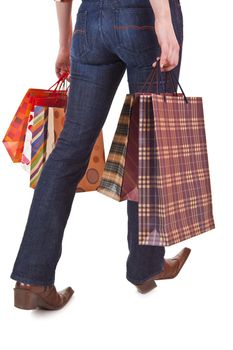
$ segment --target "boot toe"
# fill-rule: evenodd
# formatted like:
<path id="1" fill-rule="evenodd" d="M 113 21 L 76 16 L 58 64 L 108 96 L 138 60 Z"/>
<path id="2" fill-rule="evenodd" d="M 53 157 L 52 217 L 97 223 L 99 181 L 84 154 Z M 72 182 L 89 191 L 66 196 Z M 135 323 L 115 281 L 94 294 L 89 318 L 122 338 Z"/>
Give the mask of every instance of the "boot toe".
<path id="1" fill-rule="evenodd" d="M 63 304 L 65 305 L 70 299 L 74 293 L 74 290 L 70 287 L 68 287 L 66 288 L 59 292 L 59 293 L 61 296 L 63 300 Z"/>

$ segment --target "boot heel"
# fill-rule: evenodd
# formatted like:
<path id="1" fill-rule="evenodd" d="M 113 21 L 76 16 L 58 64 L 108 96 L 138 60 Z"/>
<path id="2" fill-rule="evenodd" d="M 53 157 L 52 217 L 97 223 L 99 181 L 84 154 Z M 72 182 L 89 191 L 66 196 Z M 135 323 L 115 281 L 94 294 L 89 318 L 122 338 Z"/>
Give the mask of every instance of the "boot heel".
<path id="1" fill-rule="evenodd" d="M 146 281 L 142 284 L 140 284 L 136 285 L 138 292 L 143 293 L 143 294 L 148 292 L 157 287 L 157 285 L 154 280 L 150 280 Z"/>
<path id="2" fill-rule="evenodd" d="M 37 302 L 37 295 L 36 295 L 30 291 L 16 288 L 14 288 L 14 305 L 15 307 L 23 309 L 28 310 L 36 309 L 38 305 Z"/>

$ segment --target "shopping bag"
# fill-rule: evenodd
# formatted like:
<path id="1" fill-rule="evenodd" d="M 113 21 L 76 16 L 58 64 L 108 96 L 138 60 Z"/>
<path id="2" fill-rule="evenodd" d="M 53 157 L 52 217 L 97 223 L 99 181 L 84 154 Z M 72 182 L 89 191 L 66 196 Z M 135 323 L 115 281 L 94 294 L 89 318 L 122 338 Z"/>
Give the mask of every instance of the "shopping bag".
<path id="1" fill-rule="evenodd" d="M 24 144 L 27 131 L 30 113 L 33 111 L 35 103 L 35 98 L 41 98 L 46 97 L 57 98 L 61 101 L 66 100 L 67 96 L 67 90 L 60 90 L 60 88 L 64 82 L 68 74 L 66 71 L 58 80 L 58 81 L 47 90 L 43 89 L 35 89 L 31 88 L 27 91 L 20 104 L 2 140 L 3 143 L 13 162 L 21 162 L 24 149 Z M 55 88 L 52 90 L 53 86 Z"/>
<path id="2" fill-rule="evenodd" d="M 33 115 L 31 113 L 28 119 L 28 122 L 26 130 L 23 148 L 21 160 L 21 164 L 23 169 L 28 172 L 30 172 L 31 151 L 32 130 L 33 119 Z"/>
<path id="3" fill-rule="evenodd" d="M 117 200 L 122 200 L 121 193 L 122 182 L 125 163 L 125 157 L 127 146 L 128 135 L 130 118 L 130 107 L 125 101 L 115 133 L 105 165 L 103 174 L 102 174 L 100 186 L 98 187 L 97 191 L 101 192 Z"/>
<path id="4" fill-rule="evenodd" d="M 62 89 L 69 72 L 64 72 L 55 84 L 52 85 L 48 90 L 42 89 L 29 89 L 25 95 L 13 119 L 10 124 L 2 141 L 4 144 L 13 162 L 21 162 L 24 169 L 30 172 L 30 187 L 35 188 L 44 165 L 53 149 L 64 125 L 67 102 L 68 88 L 65 90 Z M 76 192 L 93 191 L 98 186 L 105 162 L 103 135 L 102 129 L 93 147 L 88 166 L 83 177 L 77 186 Z"/>
<path id="5" fill-rule="evenodd" d="M 11 158 L 13 162 L 21 162 L 24 146 L 25 138 L 27 130 L 30 113 L 34 110 L 35 97 L 46 97 L 50 96 L 54 97 L 56 96 L 61 99 L 66 97 L 67 91 L 35 89 L 28 89 L 28 90 L 20 104 L 8 128 L 2 141 Z M 60 84 L 60 81 L 56 82 Z"/>
<path id="6" fill-rule="evenodd" d="M 64 126 L 66 115 L 66 111 L 65 107 L 53 107 L 45 106 L 48 102 L 37 99 L 36 102 L 42 104 L 43 106 L 36 105 L 34 108 L 34 114 L 32 131 L 31 154 L 30 188 L 31 187 L 35 189 L 44 166 L 49 156 L 55 147 L 57 141 Z M 103 132 L 101 130 L 93 147 L 87 168 L 85 173 L 81 180 L 77 183 L 76 192 L 95 191 L 99 184 L 102 173 L 104 168 L 105 160 L 103 137 Z M 51 99 L 49 103 L 51 106 Z"/>
<path id="7" fill-rule="evenodd" d="M 150 93 L 138 92 L 134 94 L 127 94 L 124 103 L 116 130 L 105 165 L 100 184 L 97 191 L 114 199 L 120 201 L 127 199 L 138 201 L 138 218 L 139 222 L 138 245 L 145 245 L 168 246 L 190 238 L 215 228 L 213 215 L 211 190 L 202 97 L 186 97 L 177 79 L 177 81 L 183 93 L 167 93 L 165 89 L 163 93 Z M 174 79 L 174 75 L 170 72 Z"/>

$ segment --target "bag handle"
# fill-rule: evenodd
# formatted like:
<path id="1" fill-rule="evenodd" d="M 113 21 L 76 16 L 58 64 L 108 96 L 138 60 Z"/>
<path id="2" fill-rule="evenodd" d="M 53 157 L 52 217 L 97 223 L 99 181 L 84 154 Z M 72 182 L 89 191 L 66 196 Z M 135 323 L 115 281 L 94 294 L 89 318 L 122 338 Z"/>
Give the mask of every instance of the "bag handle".
<path id="1" fill-rule="evenodd" d="M 157 85 L 156 83 L 157 88 L 156 93 L 159 94 L 159 88 L 158 88 L 160 80 L 162 82 L 164 89 L 163 88 L 164 92 L 166 95 L 167 77 L 169 75 L 173 86 L 174 92 L 177 96 L 178 93 L 177 93 L 174 81 L 177 83 L 184 97 L 186 103 L 188 103 L 188 100 L 177 78 L 173 70 L 166 72 L 165 73 L 165 84 L 163 84 L 163 79 L 161 79 L 161 72 L 159 62 L 160 58 L 159 58 L 155 67 L 153 67 L 151 72 L 149 74 L 144 84 L 143 85 L 141 90 L 143 90 L 144 86 L 148 83 L 150 88 L 155 75 L 157 72 L 157 81 L 156 79 Z M 164 97 L 165 100 L 165 94 Z M 158 65 L 158 69 L 157 67 Z"/>
<path id="2" fill-rule="evenodd" d="M 68 77 L 69 73 L 68 71 L 65 71 L 60 77 L 55 84 L 54 84 L 47 90 L 51 90 L 55 85 L 55 87 L 53 91 L 55 91 L 60 90 L 63 85 L 66 84 L 66 78 Z M 69 85 L 66 89 L 67 92 L 69 87 Z"/>

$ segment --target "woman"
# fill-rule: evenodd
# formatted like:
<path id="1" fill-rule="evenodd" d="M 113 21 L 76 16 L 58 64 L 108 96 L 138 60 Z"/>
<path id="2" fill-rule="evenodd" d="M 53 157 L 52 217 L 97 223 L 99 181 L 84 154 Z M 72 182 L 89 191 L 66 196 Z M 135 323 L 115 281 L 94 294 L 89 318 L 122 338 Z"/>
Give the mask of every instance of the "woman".
<path id="1" fill-rule="evenodd" d="M 128 79 L 130 94 L 139 91 L 151 71 L 159 61 L 162 80 L 167 71 L 174 69 L 179 76 L 183 36 L 183 24 L 180 0 L 83 0 L 78 11 L 73 33 L 71 18 L 72 1 L 56 1 L 60 38 L 60 47 L 55 67 L 58 78 L 65 70 L 70 72 L 70 86 L 65 125 L 54 149 L 44 167 L 34 193 L 27 223 L 21 245 L 10 277 L 17 281 L 15 287 L 15 306 L 24 309 L 32 309 L 38 307 L 49 309 L 59 309 L 68 302 L 74 291 L 70 287 L 58 293 L 54 285 L 56 266 L 61 255 L 63 234 L 70 212 L 78 181 L 82 178 L 86 170 L 94 143 L 106 119 L 117 88 L 126 70 Z M 159 246 L 143 246 L 137 244 L 138 224 L 138 203 L 127 200 L 128 224 L 128 240 L 129 254 L 127 260 L 127 279 L 136 286 L 138 291 L 144 293 L 148 292 L 156 286 L 155 280 L 175 277 L 182 267 L 191 251 L 187 247 L 171 259 L 164 259 L 165 247 Z M 173 91 L 172 84 L 167 84 L 167 91 Z M 155 92 L 157 82 L 154 82 L 151 89 Z"/>

